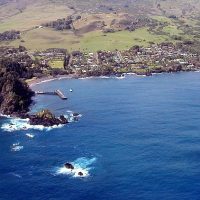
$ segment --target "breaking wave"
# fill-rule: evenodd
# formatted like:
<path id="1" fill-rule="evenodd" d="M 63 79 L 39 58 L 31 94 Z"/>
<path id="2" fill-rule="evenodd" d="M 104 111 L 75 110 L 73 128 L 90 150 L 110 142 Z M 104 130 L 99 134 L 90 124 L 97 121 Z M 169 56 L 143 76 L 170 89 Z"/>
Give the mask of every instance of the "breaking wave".
<path id="1" fill-rule="evenodd" d="M 10 132 L 18 131 L 23 130 L 27 130 L 32 129 L 42 131 L 44 130 L 49 131 L 55 128 L 60 128 L 64 126 L 62 125 L 58 125 L 57 127 L 57 125 L 49 127 L 46 127 L 42 125 L 30 125 L 29 123 L 29 119 L 12 118 L 9 118 L 7 123 L 2 124 L 1 128 L 3 131 Z"/>
<path id="2" fill-rule="evenodd" d="M 22 178 L 23 177 L 19 174 L 12 172 L 8 174 L 10 174 L 11 175 L 18 178 Z"/>
<path id="3" fill-rule="evenodd" d="M 96 158 L 95 157 L 90 159 L 89 159 L 85 157 L 80 157 L 82 158 L 79 158 L 72 162 L 71 163 L 74 167 L 74 169 L 73 170 L 65 168 L 64 166 L 57 168 L 56 169 L 55 175 L 66 175 L 76 178 L 86 177 L 90 176 L 90 172 L 94 167 L 90 166 L 96 162 Z M 83 175 L 81 176 L 79 175 L 80 171 Z"/>
<path id="4" fill-rule="evenodd" d="M 28 130 L 33 129 L 31 130 L 46 131 L 51 131 L 52 129 L 61 128 L 64 126 L 63 124 L 51 126 L 50 127 L 46 127 L 42 125 L 30 125 L 29 120 L 29 119 L 12 118 L 7 116 L 5 117 L 7 118 L 6 122 L 1 125 L 1 129 L 4 131 L 9 132 L 20 131 L 24 130 Z M 78 120 L 82 115 L 80 114 L 76 116 L 75 117 L 72 111 L 69 112 L 68 111 L 66 115 L 64 115 L 68 120 L 70 123 Z M 27 135 L 28 137 L 32 137 L 33 136 Z"/>
<path id="5" fill-rule="evenodd" d="M 126 77 L 124 76 L 117 76 L 113 75 L 115 76 L 97 76 L 83 77 L 79 78 L 80 80 L 91 79 L 123 79 Z"/>
<path id="6" fill-rule="evenodd" d="M 11 151 L 16 151 L 14 152 L 19 151 L 23 149 L 23 146 L 20 146 L 20 143 L 14 143 L 11 147 Z"/>
<path id="7" fill-rule="evenodd" d="M 35 135 L 28 133 L 25 135 L 30 138 L 34 138 L 35 136 Z"/>

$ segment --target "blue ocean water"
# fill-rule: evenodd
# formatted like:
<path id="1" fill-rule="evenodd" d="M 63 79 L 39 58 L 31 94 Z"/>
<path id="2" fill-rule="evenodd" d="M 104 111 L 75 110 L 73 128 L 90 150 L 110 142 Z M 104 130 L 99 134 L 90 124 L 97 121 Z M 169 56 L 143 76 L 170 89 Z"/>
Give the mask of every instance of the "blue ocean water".
<path id="1" fill-rule="evenodd" d="M 31 130 L 25 130 L 10 132 L 0 130 L 0 200 L 44 200 L 48 199 L 55 200 L 131 200 L 200 200 L 200 73 L 178 73 L 176 74 L 163 74 L 150 77 L 142 77 L 130 76 L 120 80 L 112 78 L 108 79 L 92 79 L 78 80 L 74 79 L 58 80 L 34 86 L 34 90 L 46 90 L 51 91 L 59 88 L 70 98 L 65 102 L 54 96 L 37 96 L 31 110 L 35 111 L 44 107 L 49 108 L 57 114 L 63 114 L 70 110 L 81 113 L 83 117 L 77 122 L 71 123 L 66 126 L 49 131 Z M 78 167 L 88 173 L 87 177 L 81 178 L 62 170 L 64 162 L 72 162 Z M 0 119 L 1 126 L 10 119 Z M 28 137 L 27 133 L 34 136 L 33 138 Z M 73 93 L 68 91 L 73 87 Z M 16 146 L 24 148 L 15 149 Z"/>

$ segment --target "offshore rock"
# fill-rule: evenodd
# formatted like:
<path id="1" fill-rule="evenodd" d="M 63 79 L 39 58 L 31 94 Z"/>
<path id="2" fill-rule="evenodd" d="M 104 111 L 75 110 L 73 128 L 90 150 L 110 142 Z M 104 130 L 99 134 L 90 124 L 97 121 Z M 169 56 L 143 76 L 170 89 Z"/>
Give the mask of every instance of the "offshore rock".
<path id="1" fill-rule="evenodd" d="M 65 163 L 64 166 L 68 169 L 69 169 L 73 170 L 74 168 L 74 166 L 70 163 Z"/>
<path id="2" fill-rule="evenodd" d="M 62 115 L 59 117 L 55 117 L 55 115 L 54 115 L 48 110 L 43 110 L 39 112 L 34 115 L 30 115 L 29 117 L 31 126 L 32 125 L 42 125 L 46 127 L 55 126 L 53 125 L 67 124 L 68 122 L 68 120 Z"/>
<path id="3" fill-rule="evenodd" d="M 78 173 L 79 176 L 83 176 L 83 173 L 81 172 Z"/>

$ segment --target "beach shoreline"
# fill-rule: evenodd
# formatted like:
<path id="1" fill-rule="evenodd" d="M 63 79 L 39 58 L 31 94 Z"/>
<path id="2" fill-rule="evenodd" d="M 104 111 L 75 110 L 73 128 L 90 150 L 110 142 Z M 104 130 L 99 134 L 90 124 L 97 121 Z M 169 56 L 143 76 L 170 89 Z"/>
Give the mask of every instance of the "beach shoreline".
<path id="1" fill-rule="evenodd" d="M 28 83 L 29 87 L 33 87 L 34 86 L 42 83 L 56 80 L 67 79 L 77 78 L 77 76 L 70 74 L 72 75 L 64 75 L 52 76 L 48 76 L 40 78 L 35 78 L 27 80 L 27 85 Z"/>
<path id="2" fill-rule="evenodd" d="M 100 76 L 83 76 L 75 74 L 62 75 L 52 76 L 48 76 L 40 78 L 37 78 L 35 77 L 31 79 L 26 80 L 26 81 L 30 88 L 35 86 L 36 85 L 56 80 L 69 79 L 79 79 L 96 78 L 111 78 L 116 77 L 114 78 L 120 79 L 125 78 L 126 75 L 130 75 L 138 77 L 147 77 L 149 76 L 144 74 L 128 73 L 122 73 L 121 76 L 114 75 Z M 197 71 L 185 71 L 171 72 L 169 73 L 175 74 L 173 73 L 190 72 L 200 72 L 199 70 L 195 70 Z M 162 74 L 168 73 L 170 72 L 162 72 L 160 73 L 151 73 L 150 77 L 151 76 Z"/>
<path id="3" fill-rule="evenodd" d="M 27 80 L 26 81 L 30 88 L 36 85 L 43 83 L 52 81 L 56 80 L 69 79 L 79 79 L 96 78 L 108 78 L 115 77 L 121 79 L 119 78 L 124 78 L 124 74 L 125 75 L 130 75 L 143 76 L 147 76 L 145 75 L 137 75 L 134 73 L 128 73 L 126 74 L 127 73 L 123 74 L 123 76 L 117 77 L 119 76 L 114 75 L 100 76 L 81 76 L 72 74 L 66 75 L 49 76 L 44 77 L 40 78 L 35 78 Z"/>

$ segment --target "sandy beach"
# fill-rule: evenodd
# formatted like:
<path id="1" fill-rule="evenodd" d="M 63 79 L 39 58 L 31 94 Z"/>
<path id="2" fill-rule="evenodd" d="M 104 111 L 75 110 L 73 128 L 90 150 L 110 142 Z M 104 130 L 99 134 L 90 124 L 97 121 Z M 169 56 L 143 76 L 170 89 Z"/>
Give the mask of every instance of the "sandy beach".
<path id="1" fill-rule="evenodd" d="M 27 84 L 31 87 L 33 87 L 35 85 L 42 83 L 51 81 L 56 80 L 66 79 L 77 78 L 77 77 L 78 76 L 74 75 L 70 74 L 72 75 L 65 75 L 51 76 L 39 78 L 35 78 L 27 80 Z"/>

